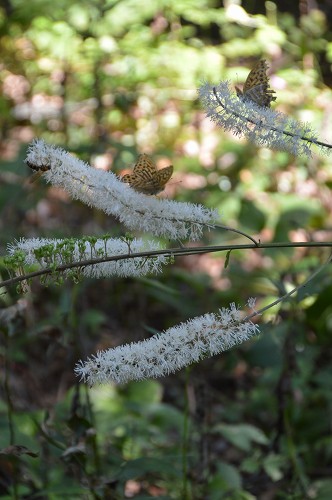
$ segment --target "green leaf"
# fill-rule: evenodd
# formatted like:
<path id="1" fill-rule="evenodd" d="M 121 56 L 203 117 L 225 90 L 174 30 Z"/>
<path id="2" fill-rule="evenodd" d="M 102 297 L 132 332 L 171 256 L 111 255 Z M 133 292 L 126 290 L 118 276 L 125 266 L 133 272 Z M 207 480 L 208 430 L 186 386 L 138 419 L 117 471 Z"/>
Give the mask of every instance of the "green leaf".
<path id="1" fill-rule="evenodd" d="M 212 478 L 209 484 L 209 488 L 211 492 L 227 491 L 230 489 L 238 489 L 242 486 L 242 481 L 241 476 L 238 471 L 235 467 L 224 462 L 218 462 L 217 472 Z M 213 495 L 212 498 L 216 498 Z"/>
<path id="2" fill-rule="evenodd" d="M 126 395 L 129 400 L 133 402 L 137 402 L 141 404 L 148 403 L 157 403 L 161 401 L 162 395 L 162 388 L 160 383 L 154 380 L 145 380 L 137 382 L 133 382 L 127 385 L 125 389 Z"/>
<path id="3" fill-rule="evenodd" d="M 252 443 L 256 443 L 264 445 L 268 444 L 268 440 L 264 433 L 259 429 L 251 425 L 247 424 L 234 425 L 226 424 L 218 424 L 214 429 L 214 431 L 220 432 L 225 438 L 235 446 L 239 448 L 244 451 L 250 451 L 252 448 Z"/>
<path id="4" fill-rule="evenodd" d="M 282 466 L 286 464 L 286 459 L 280 455 L 279 455 L 272 453 L 268 455 L 268 456 L 264 458 L 263 465 L 264 470 L 273 481 L 278 481 L 283 478 L 284 475 L 282 470 Z"/>
<path id="5" fill-rule="evenodd" d="M 246 227 L 257 232 L 261 231 L 264 228 L 266 220 L 265 214 L 252 202 L 248 200 L 243 200 L 241 204 L 241 208 L 239 218 L 241 225 Z"/>
<path id="6" fill-rule="evenodd" d="M 328 479 L 324 480 L 320 480 L 315 482 L 312 486 L 313 491 L 315 491 L 315 496 L 311 497 L 317 500 L 330 500 L 332 497 L 332 479 Z"/>
<path id="7" fill-rule="evenodd" d="M 223 498 L 231 500 L 255 500 L 255 497 L 242 489 L 242 479 L 236 467 L 220 461 L 217 466 L 217 472 L 212 477 L 209 483 L 209 500 L 219 500 Z"/>
<path id="8" fill-rule="evenodd" d="M 162 459 L 155 457 L 145 457 L 132 460 L 128 461 L 122 466 L 121 470 L 118 474 L 117 479 L 123 480 L 125 481 L 131 479 L 140 477 L 148 473 L 167 474 L 173 476 L 180 477 L 181 473 L 180 464 L 180 460 L 179 458 L 178 469 L 176 466 L 176 459 L 172 458 L 173 459 Z"/>
<path id="9" fill-rule="evenodd" d="M 229 250 L 226 254 L 226 256 L 224 264 L 224 268 L 226 269 L 228 267 L 229 263 L 229 261 L 231 253 L 232 250 Z"/>

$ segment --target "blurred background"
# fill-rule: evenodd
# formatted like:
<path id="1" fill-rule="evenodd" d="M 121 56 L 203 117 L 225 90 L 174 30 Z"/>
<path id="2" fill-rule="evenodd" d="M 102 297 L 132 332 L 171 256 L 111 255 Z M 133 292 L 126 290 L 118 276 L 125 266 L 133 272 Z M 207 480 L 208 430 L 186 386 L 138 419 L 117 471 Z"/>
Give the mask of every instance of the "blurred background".
<path id="1" fill-rule="evenodd" d="M 89 280 L 60 287 L 35 280 L 25 297 L 14 287 L 0 290 L 0 366 L 2 379 L 0 409 L 0 496 L 8 498 L 117 498 L 212 499 L 332 498 L 332 370 L 332 334 L 331 275 L 329 270 L 311 282 L 297 298 L 265 314 L 260 323 L 262 334 L 258 339 L 161 380 L 89 389 L 78 384 L 72 372 L 76 362 L 99 350 L 146 338 L 187 319 L 236 303 L 243 306 L 251 295 L 257 298 L 257 307 L 266 305 L 302 281 L 329 256 L 328 249 L 286 249 L 233 252 L 225 270 L 225 253 L 180 258 L 158 278 Z M 24 163 L 28 144 L 36 137 L 62 147 L 99 169 L 111 170 L 119 176 L 132 167 L 139 153 L 151 154 L 159 167 L 174 164 L 174 174 L 161 197 L 218 208 L 223 222 L 263 241 L 331 241 L 331 159 L 315 154 L 309 159 L 255 146 L 215 127 L 207 118 L 197 98 L 197 89 L 203 81 L 231 80 L 232 85 L 242 86 L 251 68 L 262 58 L 268 60 L 271 85 L 278 99 L 271 107 L 312 125 L 320 140 L 332 143 L 332 41 L 330 1 L 150 0 L 59 0 L 2 0 L 0 7 L 1 92 L 0 101 L 0 269 L 2 280 L 8 277 L 3 261 L 7 244 L 21 237 L 63 237 L 125 233 L 118 221 L 69 198 L 64 191 L 46 185 L 42 178 L 31 183 L 32 172 Z M 244 239 L 219 229 L 206 233 L 198 245 L 246 243 Z"/>

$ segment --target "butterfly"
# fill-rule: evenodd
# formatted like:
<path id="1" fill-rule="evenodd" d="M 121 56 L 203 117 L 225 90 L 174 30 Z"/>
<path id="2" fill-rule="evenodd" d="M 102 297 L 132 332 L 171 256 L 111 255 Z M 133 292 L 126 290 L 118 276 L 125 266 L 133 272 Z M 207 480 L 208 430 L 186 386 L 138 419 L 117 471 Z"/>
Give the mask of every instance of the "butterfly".
<path id="1" fill-rule="evenodd" d="M 44 165 L 37 165 L 33 163 L 28 160 L 25 160 L 25 162 L 30 168 L 36 172 L 44 172 L 50 170 L 50 166 Z"/>
<path id="2" fill-rule="evenodd" d="M 30 179 L 30 181 L 28 182 L 32 183 L 36 181 L 37 179 L 41 177 L 42 173 L 47 171 L 50 170 L 50 166 L 44 165 L 42 165 L 40 166 L 33 163 L 28 160 L 25 160 L 25 162 L 33 171 L 34 169 L 34 173 Z"/>
<path id="3" fill-rule="evenodd" d="M 157 170 L 156 166 L 148 155 L 143 154 L 139 156 L 133 169 L 133 173 L 122 176 L 121 181 L 127 183 L 138 192 L 150 195 L 154 195 L 163 191 L 167 182 L 168 182 L 173 173 L 173 166 L 171 165 L 162 169 Z"/>
<path id="4" fill-rule="evenodd" d="M 264 107 L 270 107 L 270 102 L 277 100 L 276 96 L 271 95 L 276 92 L 269 88 L 269 80 L 266 73 L 268 67 L 265 59 L 260 60 L 250 72 L 246 80 L 242 92 L 239 88 L 235 87 L 238 97 L 243 99 L 252 101 L 259 106 Z"/>

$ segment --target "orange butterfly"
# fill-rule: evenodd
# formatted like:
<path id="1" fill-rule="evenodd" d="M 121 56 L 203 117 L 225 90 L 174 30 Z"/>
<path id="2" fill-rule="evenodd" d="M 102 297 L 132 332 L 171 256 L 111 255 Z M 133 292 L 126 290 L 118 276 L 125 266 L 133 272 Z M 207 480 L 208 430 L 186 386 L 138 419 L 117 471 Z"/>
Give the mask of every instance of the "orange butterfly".
<path id="1" fill-rule="evenodd" d="M 267 76 L 266 72 L 268 68 L 266 60 L 260 60 L 256 65 L 250 72 L 246 80 L 242 91 L 237 87 L 235 87 L 238 97 L 242 98 L 245 100 L 251 100 L 259 106 L 264 107 L 270 107 L 271 102 L 276 100 L 276 97 L 272 95 L 275 91 L 269 88 L 269 80 Z"/>
<path id="2" fill-rule="evenodd" d="M 167 182 L 168 182 L 173 173 L 173 166 L 171 165 L 160 170 L 157 170 L 156 166 L 148 155 L 144 154 L 139 156 L 133 169 L 133 173 L 124 175 L 121 179 L 121 181 L 127 183 L 137 191 L 149 195 L 154 195 L 163 191 Z"/>

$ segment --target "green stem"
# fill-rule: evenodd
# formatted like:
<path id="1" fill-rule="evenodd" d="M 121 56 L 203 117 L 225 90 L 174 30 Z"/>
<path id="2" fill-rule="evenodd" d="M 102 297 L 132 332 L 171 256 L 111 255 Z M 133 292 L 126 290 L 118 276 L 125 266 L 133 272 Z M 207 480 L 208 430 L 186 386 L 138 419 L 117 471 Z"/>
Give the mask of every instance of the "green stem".
<path id="1" fill-rule="evenodd" d="M 332 149 L 332 145 L 319 141 L 315 139 L 303 136 L 297 136 L 296 134 L 283 130 L 277 128 L 269 125 L 268 129 L 278 133 L 294 138 L 325 148 Z M 233 110 L 229 110 L 221 101 L 217 93 L 216 87 L 213 87 L 213 93 L 219 105 L 226 111 L 231 114 L 256 126 L 261 124 L 247 117 L 241 116 Z"/>
<path id="2" fill-rule="evenodd" d="M 209 253 L 213 253 L 234 250 L 257 249 L 303 248 L 332 248 L 332 242 L 299 242 L 293 243 L 289 242 L 271 243 L 264 243 L 258 242 L 254 244 L 225 245 L 175 248 L 140 252 L 93 259 L 65 264 L 52 268 L 46 268 L 19 276 L 0 282 L 0 287 L 10 286 L 20 282 L 44 275 L 61 272 L 70 269 L 89 266 L 101 263 L 109 262 L 141 257 L 153 257 L 162 255 L 171 257 Z"/>
<path id="3" fill-rule="evenodd" d="M 185 399 L 184 416 L 183 425 L 182 448 L 182 476 L 183 480 L 182 489 L 183 487 L 182 496 L 182 500 L 188 500 L 189 496 L 188 495 L 188 450 L 189 428 L 189 400 L 188 395 L 190 375 L 190 367 L 186 367 L 185 372 Z"/>
<path id="4" fill-rule="evenodd" d="M 9 332 L 5 332 L 5 367 L 4 384 L 4 388 L 5 398 L 7 402 L 7 411 L 9 434 L 9 445 L 14 446 L 15 444 L 14 414 L 10 388 L 10 361 L 11 357 L 9 351 Z M 15 461 L 13 463 L 13 480 L 12 484 L 13 492 L 12 490 L 13 499 L 18 500 L 19 463 Z"/>
<path id="5" fill-rule="evenodd" d="M 289 292 L 280 297 L 275 301 L 245 317 L 241 322 L 245 322 L 258 315 L 260 315 L 267 310 L 273 307 L 279 303 L 285 301 L 289 297 L 295 293 L 301 288 L 305 288 L 308 283 L 326 267 L 331 263 L 332 259 L 332 253 L 325 263 L 320 266 L 310 275 L 308 279 L 301 284 L 294 288 Z"/>

